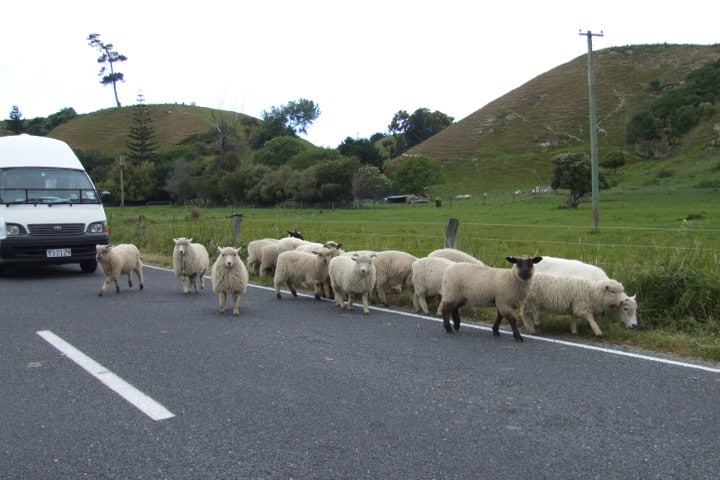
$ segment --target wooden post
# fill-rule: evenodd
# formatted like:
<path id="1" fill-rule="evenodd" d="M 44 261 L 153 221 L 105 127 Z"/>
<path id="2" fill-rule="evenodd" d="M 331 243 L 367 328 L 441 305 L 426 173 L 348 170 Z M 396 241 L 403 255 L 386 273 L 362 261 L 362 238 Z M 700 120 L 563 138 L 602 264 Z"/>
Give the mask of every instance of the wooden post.
<path id="1" fill-rule="evenodd" d="M 459 226 L 459 220 L 454 218 L 450 218 L 446 228 L 444 248 L 450 248 L 455 249 L 457 244 L 457 230 Z"/>
<path id="2" fill-rule="evenodd" d="M 238 243 L 240 231 L 240 227 L 242 220 L 243 214 L 241 213 L 234 213 L 230 216 L 234 219 L 233 220 L 234 242 L 236 246 Z"/>

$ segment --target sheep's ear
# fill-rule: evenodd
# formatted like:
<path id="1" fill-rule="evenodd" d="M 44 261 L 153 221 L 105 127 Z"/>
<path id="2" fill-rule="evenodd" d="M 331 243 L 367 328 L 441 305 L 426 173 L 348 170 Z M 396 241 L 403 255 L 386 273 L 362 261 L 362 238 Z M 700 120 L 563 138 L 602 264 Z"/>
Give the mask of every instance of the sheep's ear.
<path id="1" fill-rule="evenodd" d="M 179 240 L 175 238 L 173 240 L 175 244 L 177 244 Z"/>
<path id="2" fill-rule="evenodd" d="M 189 238 L 186 240 L 190 243 L 192 243 L 193 239 L 191 238 Z"/>
<path id="3" fill-rule="evenodd" d="M 222 253 L 220 252 L 222 252 L 222 247 L 218 246 L 217 248 L 218 252 Z"/>
<path id="4" fill-rule="evenodd" d="M 354 255 L 350 257 L 352 261 L 356 262 L 357 264 L 359 257 L 360 256 Z"/>
<path id="5" fill-rule="evenodd" d="M 533 263 L 536 264 L 542 261 L 542 257 L 541 256 L 537 256 L 533 258 Z"/>
<path id="6" fill-rule="evenodd" d="M 506 259 L 509 262 L 513 264 L 515 264 L 517 263 L 517 259 L 515 257 L 511 256 L 507 256 Z"/>
<path id="7" fill-rule="evenodd" d="M 343 245 L 343 243 L 338 243 L 340 244 L 337 244 L 335 248 L 338 249 L 340 249 Z"/>

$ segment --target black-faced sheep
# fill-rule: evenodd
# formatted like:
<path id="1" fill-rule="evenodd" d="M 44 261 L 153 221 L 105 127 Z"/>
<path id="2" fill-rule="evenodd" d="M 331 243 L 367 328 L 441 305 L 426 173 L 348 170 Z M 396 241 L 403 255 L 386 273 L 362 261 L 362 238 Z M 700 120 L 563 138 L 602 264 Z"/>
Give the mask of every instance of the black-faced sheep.
<path id="1" fill-rule="evenodd" d="M 536 272 L 562 276 L 573 275 L 596 281 L 605 280 L 611 280 L 606 272 L 600 267 L 574 259 L 543 256 L 543 262 L 536 267 Z M 611 310 L 616 317 L 628 328 L 633 328 L 638 325 L 637 312 L 637 303 L 635 295 L 631 296 L 624 294 L 624 301 L 619 305 L 613 306 Z"/>
<path id="2" fill-rule="evenodd" d="M 363 311 L 365 314 L 369 314 L 369 298 L 374 288 L 376 281 L 376 271 L 373 261 L 374 255 L 356 255 L 351 256 L 347 255 L 342 255 L 334 258 L 330 261 L 329 268 L 329 274 L 336 304 L 341 308 L 345 308 L 344 300 L 344 296 L 347 295 L 347 310 L 353 310 L 354 298 L 358 295 L 362 297 Z"/>
<path id="3" fill-rule="evenodd" d="M 577 334 L 577 328 L 576 317 L 581 317 L 586 319 L 596 336 L 602 336 L 602 332 L 595 319 L 608 309 L 622 305 L 626 298 L 623 285 L 614 280 L 593 280 L 572 275 L 552 275 L 541 273 L 535 273 L 531 284 L 529 293 L 521 308 L 521 314 L 524 325 L 529 332 L 535 333 L 535 326 L 539 326 L 538 315 L 539 311 L 551 313 L 568 313 L 572 315 L 571 330 L 573 334 Z"/>
<path id="4" fill-rule="evenodd" d="M 294 297 L 297 297 L 297 292 L 293 284 L 302 283 L 314 286 L 314 291 L 315 299 L 320 300 L 323 293 L 323 287 L 324 283 L 328 277 L 328 267 L 331 257 L 331 251 L 323 246 L 314 250 L 310 253 L 299 251 L 288 251 L 280 253 L 278 256 L 274 278 L 274 282 L 276 298 L 281 299 L 280 287 L 284 282 Z"/>
<path id="5" fill-rule="evenodd" d="M 218 247 L 219 254 L 213 265 L 211 270 L 212 286 L 213 292 L 218 294 L 220 314 L 226 311 L 227 295 L 232 295 L 233 315 L 239 315 L 239 296 L 246 291 L 249 277 L 247 269 L 245 265 L 240 258 L 239 253 L 240 250 L 232 247 Z"/>
<path id="6" fill-rule="evenodd" d="M 509 269 L 497 268 L 466 263 L 457 263 L 449 267 L 444 273 L 441 291 L 442 299 L 440 309 L 446 331 L 451 333 L 450 319 L 452 315 L 454 329 L 458 330 L 460 326 L 459 308 L 466 305 L 476 308 L 483 307 L 496 307 L 497 316 L 492 328 L 495 336 L 499 335 L 499 323 L 504 316 L 510 324 L 515 340 L 522 341 L 522 337 L 517 328 L 517 321 L 513 310 L 521 306 L 528 294 L 532 280 L 534 265 L 541 261 L 542 257 L 524 256 L 517 257 L 507 256 L 506 260 L 514 265 Z"/>
<path id="7" fill-rule="evenodd" d="M 115 282 L 116 292 L 120 292 L 118 277 L 123 274 L 127 275 L 129 288 L 132 288 L 132 272 L 135 272 L 138 279 L 140 291 L 144 288 L 142 269 L 143 265 L 140 257 L 140 253 L 136 246 L 132 244 L 119 244 L 117 245 L 96 245 L 96 259 L 106 277 L 98 295 L 103 296 L 107 288 L 111 282 Z"/>
<path id="8" fill-rule="evenodd" d="M 189 293 L 192 288 L 198 294 L 198 284 L 200 285 L 200 289 L 204 289 L 204 276 L 209 266 L 209 256 L 207 250 L 202 244 L 196 243 L 192 243 L 192 238 L 181 237 L 174 240 L 173 257 L 173 269 L 176 275 L 179 279 L 182 285 L 184 293 Z"/>

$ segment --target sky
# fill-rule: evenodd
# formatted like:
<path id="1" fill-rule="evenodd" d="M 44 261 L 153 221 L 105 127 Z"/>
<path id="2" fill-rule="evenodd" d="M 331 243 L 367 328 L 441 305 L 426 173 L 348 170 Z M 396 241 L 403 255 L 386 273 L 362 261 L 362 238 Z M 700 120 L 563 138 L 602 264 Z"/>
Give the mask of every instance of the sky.
<path id="1" fill-rule="evenodd" d="M 604 1 L 517 0 L 510 2 L 395 0 L 205 0 L 199 3 L 157 0 L 108 2 L 95 0 L 36 0 L 29 2 L 5 2 L 0 37 L 0 118 L 6 119 L 15 104 L 25 119 L 45 117 L 71 106 L 80 115 L 116 106 L 112 87 L 100 85 L 98 52 L 87 44 L 88 34 L 95 33 L 129 59 L 114 66 L 126 79 L 117 86 L 122 106 L 134 105 L 141 94 L 146 104 L 193 104 L 209 108 L 236 111 L 261 119 L 262 113 L 300 99 L 312 100 L 322 112 L 303 137 L 318 146 L 335 148 L 347 138 L 365 138 L 386 130 L 397 111 L 413 112 L 420 108 L 443 112 L 458 121 L 537 76 L 587 53 L 587 38 L 579 32 L 604 33 L 591 39 L 595 51 L 617 46 L 666 43 L 710 45 L 720 43 L 719 7 L 708 0 Z"/>

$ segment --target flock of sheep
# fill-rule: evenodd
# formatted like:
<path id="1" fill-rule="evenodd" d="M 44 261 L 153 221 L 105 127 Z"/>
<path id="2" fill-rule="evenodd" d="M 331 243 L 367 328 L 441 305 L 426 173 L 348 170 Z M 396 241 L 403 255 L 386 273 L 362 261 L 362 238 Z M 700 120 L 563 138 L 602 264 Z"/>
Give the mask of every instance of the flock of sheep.
<path id="1" fill-rule="evenodd" d="M 498 268 L 485 265 L 481 260 L 455 249 L 439 249 L 422 258 L 397 250 L 344 252 L 341 244 L 331 241 L 317 243 L 304 240 L 296 230 L 283 239 L 267 238 L 248 242 L 246 265 L 241 260 L 238 248 L 218 246 L 218 255 L 211 267 L 206 247 L 187 238 L 174 239 L 173 268 L 186 294 L 204 288 L 204 277 L 209 268 L 213 291 L 218 295 L 220 314 L 225 312 L 228 298 L 232 299 L 233 315 L 239 315 L 239 298 L 246 290 L 250 274 L 273 276 L 276 299 L 282 299 L 281 287 L 285 287 L 297 298 L 297 286 L 304 285 L 313 289 L 315 298 L 332 297 L 340 308 L 352 310 L 356 299 L 361 299 L 364 313 L 369 313 L 369 306 L 373 298 L 388 307 L 387 293 L 405 290 L 412 292 L 414 311 L 429 314 L 427 298 L 440 297 L 437 314 L 441 315 L 447 332 L 460 329 L 460 307 L 496 308 L 497 314 L 492 333 L 499 336 L 499 324 L 504 317 L 509 323 L 515 339 L 522 342 L 515 313 L 518 309 L 526 331 L 533 333 L 539 325 L 538 312 L 571 314 L 571 332 L 577 334 L 576 318 L 584 318 L 597 336 L 603 335 L 595 319 L 609 309 L 624 325 L 631 328 L 637 325 L 637 305 L 635 296 L 627 295 L 622 284 L 612 279 L 600 268 L 577 260 L 534 256 L 506 257 L 512 268 Z M 112 281 L 119 293 L 118 277 L 126 274 L 132 288 L 132 271 L 138 276 L 139 288 L 143 288 L 142 263 L 138 249 L 132 244 L 98 245 L 96 257 L 106 278 L 99 292 L 101 297 Z"/>

